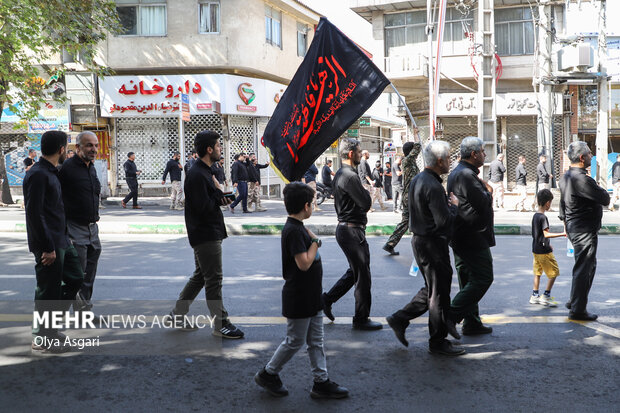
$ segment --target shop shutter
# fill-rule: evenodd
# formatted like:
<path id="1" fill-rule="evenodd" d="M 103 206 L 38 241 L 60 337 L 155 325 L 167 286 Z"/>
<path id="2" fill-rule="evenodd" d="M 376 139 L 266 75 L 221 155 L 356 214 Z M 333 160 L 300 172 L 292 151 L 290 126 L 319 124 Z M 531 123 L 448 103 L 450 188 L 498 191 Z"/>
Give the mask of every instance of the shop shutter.
<path id="1" fill-rule="evenodd" d="M 506 156 L 507 180 L 507 188 L 512 191 L 516 184 L 515 181 L 516 177 L 515 170 L 518 163 L 518 156 L 523 154 L 526 158 L 527 184 L 529 190 L 535 190 L 536 184 L 536 168 L 539 162 L 538 157 L 537 126 L 537 120 L 536 116 L 512 116 L 507 118 L 506 126 L 507 138 Z"/>

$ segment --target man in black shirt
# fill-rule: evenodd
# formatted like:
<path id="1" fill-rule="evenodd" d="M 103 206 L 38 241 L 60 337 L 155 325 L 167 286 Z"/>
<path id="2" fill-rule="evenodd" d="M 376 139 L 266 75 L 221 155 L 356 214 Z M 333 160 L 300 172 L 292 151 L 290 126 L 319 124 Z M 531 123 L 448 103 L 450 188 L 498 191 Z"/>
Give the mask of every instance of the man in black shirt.
<path id="1" fill-rule="evenodd" d="M 230 203 L 223 195 L 221 188 L 212 173 L 212 165 L 220 159 L 221 151 L 219 134 L 211 131 L 202 131 L 197 134 L 194 142 L 199 158 L 186 176 L 184 187 L 186 196 L 185 219 L 189 242 L 194 251 L 195 271 L 181 292 L 175 306 L 170 315 L 176 326 L 186 330 L 197 330 L 196 326 L 191 324 L 184 316 L 189 312 L 190 305 L 204 287 L 207 303 L 211 316 L 215 318 L 213 335 L 230 339 L 241 339 L 245 334 L 228 320 L 228 314 L 223 304 L 222 291 L 222 240 L 228 236 L 220 206 Z"/>
<path id="2" fill-rule="evenodd" d="M 65 161 L 58 175 L 62 189 L 63 200 L 67 223 L 68 234 L 78 254 L 84 274 L 84 280 L 80 289 L 76 296 L 73 306 L 75 311 L 89 311 L 92 307 L 91 301 L 99 258 L 101 253 L 101 243 L 99 238 L 97 221 L 99 220 L 99 199 L 101 188 L 94 164 L 99 145 L 97 136 L 93 132 L 87 131 L 78 134 L 76 143 L 77 155 Z"/>
<path id="3" fill-rule="evenodd" d="M 250 153 L 247 163 L 250 182 L 248 193 L 248 210 L 253 202 L 255 206 L 255 212 L 263 212 L 267 210 L 261 206 L 261 175 L 260 170 L 269 167 L 269 161 L 265 164 L 259 164 L 256 156 L 254 153 Z"/>
<path id="4" fill-rule="evenodd" d="M 171 186 L 171 204 L 170 209 L 175 209 L 182 210 L 183 208 L 182 204 L 183 200 L 183 190 L 181 182 L 183 167 L 180 162 L 181 152 L 175 151 L 172 158 L 167 162 L 162 179 L 162 185 L 164 185 L 168 174 L 170 174 Z"/>
<path id="5" fill-rule="evenodd" d="M 248 185 L 249 174 L 248 173 L 248 169 L 245 163 L 245 153 L 240 153 L 237 159 L 232 165 L 231 178 L 233 185 L 233 187 L 237 189 L 238 195 L 234 202 L 229 207 L 231 213 L 234 213 L 234 209 L 241 201 L 242 205 L 243 213 L 250 213 L 247 207 Z"/>
<path id="6" fill-rule="evenodd" d="M 408 200 L 410 230 L 413 234 L 412 247 L 416 261 L 420 266 L 420 271 L 424 277 L 425 285 L 404 308 L 387 317 L 387 321 L 401 343 L 408 347 L 404 332 L 410 321 L 429 311 L 429 352 L 452 356 L 460 355 L 466 353 L 463 349 L 454 347 L 446 337 L 449 331 L 456 339 L 460 337 L 450 316 L 450 292 L 452 277 L 452 269 L 449 256 L 448 243 L 459 202 L 454 193 L 447 199 L 440 176 L 450 171 L 450 158 L 449 143 L 442 141 L 432 141 L 424 150 L 423 154 L 426 166 L 423 172 L 413 178 L 410 185 Z"/>
<path id="7" fill-rule="evenodd" d="M 227 185 L 227 183 L 224 169 L 224 165 L 225 157 L 221 156 L 219 161 L 218 162 L 214 162 L 212 168 L 213 173 L 221 187 L 221 188 L 225 189 Z"/>
<path id="8" fill-rule="evenodd" d="M 322 171 L 322 177 L 321 175 L 323 185 L 325 185 L 331 193 L 333 188 L 332 187 L 332 176 L 336 175 L 335 174 L 331 169 L 332 165 L 332 161 L 331 159 L 327 159 L 326 164 L 323 166 Z"/>
<path id="9" fill-rule="evenodd" d="M 493 206 L 499 208 L 504 208 L 504 185 L 503 181 L 506 168 L 503 162 L 504 158 L 504 154 L 500 153 L 494 161 L 490 165 L 488 177 L 489 179 L 489 184 L 493 189 Z"/>
<path id="10" fill-rule="evenodd" d="M 547 164 L 546 166 L 547 158 L 545 154 L 541 154 L 539 158 L 540 163 L 537 166 L 537 187 L 538 191 L 544 189 L 550 189 L 550 180 L 553 176 L 547 171 Z"/>
<path id="11" fill-rule="evenodd" d="M 197 154 L 195 150 L 193 150 L 192 149 L 191 154 L 188 158 L 185 165 L 184 166 L 184 171 L 186 175 L 191 167 L 193 166 L 197 159 Z"/>
<path id="12" fill-rule="evenodd" d="M 495 246 L 492 200 L 492 188 L 478 177 L 480 168 L 483 164 L 486 156 L 481 138 L 476 137 L 466 137 L 460 145 L 461 161 L 448 177 L 447 189 L 448 193 L 454 193 L 459 200 L 458 215 L 455 221 L 451 245 L 454 253 L 455 265 L 459 280 L 460 290 L 452 300 L 453 322 L 458 323 L 463 320 L 462 333 L 466 335 L 488 334 L 492 332 L 492 328 L 483 325 L 479 316 L 478 304 L 493 282 L 493 261 L 490 248 Z"/>
<path id="13" fill-rule="evenodd" d="M 385 170 L 383 176 L 383 180 L 384 190 L 386 194 L 386 199 L 387 201 L 392 200 L 392 169 L 391 162 L 387 161 L 385 164 Z"/>
<path id="14" fill-rule="evenodd" d="M 515 169 L 516 189 L 518 194 L 517 197 L 517 202 L 515 207 L 515 211 L 526 212 L 528 211 L 525 208 L 527 196 L 527 172 L 525 168 L 526 159 L 525 156 L 520 155 L 518 158 L 519 162 Z"/>
<path id="15" fill-rule="evenodd" d="M 617 156 L 617 161 L 613 164 L 612 169 L 612 175 L 613 195 L 609 205 L 609 211 L 613 211 L 615 207 L 615 203 L 620 199 L 620 155 Z"/>
<path id="16" fill-rule="evenodd" d="M 123 165 L 126 177 L 126 181 L 130 191 L 129 193 L 121 202 L 122 207 L 125 209 L 129 200 L 133 199 L 133 209 L 142 209 L 142 207 L 138 205 L 138 184 L 137 177 L 142 172 L 136 168 L 135 161 L 135 157 L 136 157 L 134 152 L 129 152 L 127 156 L 128 157 L 127 161 Z"/>
<path id="17" fill-rule="evenodd" d="M 377 160 L 374 168 L 371 174 L 371 178 L 373 182 L 372 187 L 371 202 L 371 212 L 375 210 L 372 207 L 376 199 L 378 201 L 381 209 L 383 211 L 387 209 L 383 203 L 382 191 L 383 185 L 383 169 L 381 166 L 381 161 Z"/>
<path id="18" fill-rule="evenodd" d="M 559 217 L 565 224 L 567 236 L 573 245 L 575 263 L 573 269 L 573 277 L 569 303 L 566 303 L 570 310 L 569 318 L 575 320 L 593 321 L 597 319 L 597 315 L 587 312 L 588 296 L 596 270 L 596 257 L 598 242 L 598 233 L 601 227 L 602 207 L 610 204 L 610 196 L 605 189 L 598 186 L 594 180 L 586 174 L 586 169 L 591 165 L 592 153 L 585 142 L 579 141 L 570 144 L 567 153 L 571 163 L 570 169 L 566 172 L 560 181 L 560 188 L 561 192 Z"/>
<path id="19" fill-rule="evenodd" d="M 363 330 L 377 330 L 382 328 L 381 323 L 371 321 L 369 317 L 371 304 L 371 282 L 369 245 L 366 240 L 365 229 L 367 222 L 367 213 L 371 205 L 370 195 L 363 185 L 354 167 L 360 164 L 361 154 L 360 141 L 350 138 L 341 139 L 339 150 L 343 165 L 336 174 L 333 183 L 335 202 L 335 207 L 339 222 L 336 231 L 336 239 L 348 260 L 349 267 L 345 274 L 336 283 L 329 292 L 323 294 L 323 308 L 326 316 L 333 322 L 332 305 L 348 292 L 355 284 L 355 314 L 353 318 L 353 328 Z"/>
<path id="20" fill-rule="evenodd" d="M 67 142 L 67 134 L 60 131 L 49 131 L 44 133 L 41 139 L 41 147 L 42 157 L 25 175 L 23 186 L 26 214 L 26 224 L 29 250 L 33 253 L 36 263 L 35 311 L 42 317 L 49 316 L 51 322 L 51 311 L 67 311 L 81 286 L 84 276 L 77 252 L 71 244 L 67 232 L 61 186 L 58 176 L 57 167 L 59 160 L 64 160 Z M 33 336 L 32 351 L 38 353 L 57 353 L 69 351 L 70 347 L 64 345 L 65 336 L 56 329 L 34 322 L 32 332 Z M 47 338 L 47 342 L 42 339 Z"/>
<path id="21" fill-rule="evenodd" d="M 35 149 L 29 149 L 28 154 L 28 155 L 23 161 L 24 167 L 24 171 L 27 172 L 34 164 L 35 163 L 36 151 Z"/>
<path id="22" fill-rule="evenodd" d="M 394 212 L 399 214 L 401 207 L 399 201 L 402 202 L 402 193 L 403 189 L 402 184 L 403 179 L 401 166 L 402 162 L 402 159 L 399 155 L 395 160 L 394 164 L 392 168 L 392 182 L 394 205 Z"/>

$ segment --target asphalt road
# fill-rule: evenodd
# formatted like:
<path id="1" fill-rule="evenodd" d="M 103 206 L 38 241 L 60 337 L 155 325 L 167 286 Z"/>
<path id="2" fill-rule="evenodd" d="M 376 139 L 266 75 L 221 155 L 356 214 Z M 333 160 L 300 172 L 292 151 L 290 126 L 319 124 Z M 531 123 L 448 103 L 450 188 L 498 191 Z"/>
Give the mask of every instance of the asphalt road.
<path id="1" fill-rule="evenodd" d="M 333 307 L 337 323 L 324 325 L 330 377 L 352 391 L 348 400 L 316 402 L 308 397 L 312 381 L 305 349 L 295 356 L 280 375 L 292 394 L 276 401 L 255 385 L 251 376 L 267 362 L 286 332 L 284 322 L 280 317 L 280 238 L 276 236 L 232 237 L 224 241 L 224 302 L 234 322 L 246 332 L 245 340 L 221 342 L 204 329 L 191 333 L 148 328 L 65 331 L 70 337 L 100 338 L 100 346 L 58 356 L 30 357 L 28 319 L 31 315 L 34 284 L 33 258 L 27 251 L 24 233 L 0 234 L 0 398 L 3 411 L 201 411 L 226 412 L 249 411 L 383 411 L 492 412 L 546 410 L 603 412 L 616 410 L 620 399 L 618 392 L 620 348 L 619 236 L 600 237 L 597 274 L 590 296 L 589 310 L 601 315 L 597 323 L 569 323 L 565 307 L 545 308 L 527 303 L 532 288 L 530 236 L 501 236 L 494 250 L 495 282 L 480 304 L 484 320 L 495 329 L 489 337 L 465 337 L 461 342 L 469 354 L 456 359 L 438 357 L 427 353 L 427 317 L 416 320 L 408 329 L 409 349 L 397 342 L 388 326 L 378 332 L 354 332 L 349 326 L 354 304 L 352 291 Z M 193 269 L 193 254 L 184 236 L 105 235 L 95 291 L 95 311 L 100 314 L 146 314 L 157 317 L 166 314 Z M 408 276 L 412 255 L 408 237 L 398 247 L 402 255 L 389 258 L 381 249 L 386 237 L 370 237 L 373 298 L 371 317 L 384 322 L 383 318 L 404 305 L 423 284 L 421 277 Z M 327 237 L 321 249 L 324 269 L 324 289 L 330 288 L 346 269 L 345 259 L 334 238 Z M 569 297 L 571 261 L 561 240 L 553 240 L 561 272 L 552 293 L 561 304 Z M 191 314 L 207 314 L 203 295 L 192 305 Z M 452 292 L 458 288 L 455 276 Z"/>

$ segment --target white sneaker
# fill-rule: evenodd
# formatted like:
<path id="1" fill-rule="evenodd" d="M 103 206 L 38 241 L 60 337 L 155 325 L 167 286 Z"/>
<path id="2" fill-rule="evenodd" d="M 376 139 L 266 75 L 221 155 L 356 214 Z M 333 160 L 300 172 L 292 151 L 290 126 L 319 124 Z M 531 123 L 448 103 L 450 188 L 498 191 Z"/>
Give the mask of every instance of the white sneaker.
<path id="1" fill-rule="evenodd" d="M 539 298 L 539 303 L 545 306 L 553 307 L 557 307 L 558 303 L 552 298 L 554 297 L 550 297 L 543 295 L 542 294 Z"/>
<path id="2" fill-rule="evenodd" d="M 542 297 L 538 296 L 532 295 L 530 297 L 529 303 L 532 304 L 541 304 L 540 299 Z"/>

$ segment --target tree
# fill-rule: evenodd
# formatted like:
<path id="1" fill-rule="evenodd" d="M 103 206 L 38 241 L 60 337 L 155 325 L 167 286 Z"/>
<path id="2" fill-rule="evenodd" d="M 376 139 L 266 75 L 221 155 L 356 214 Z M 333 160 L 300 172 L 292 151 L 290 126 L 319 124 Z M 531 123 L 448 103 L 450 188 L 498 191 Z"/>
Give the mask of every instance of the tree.
<path id="1" fill-rule="evenodd" d="M 66 69 L 60 64 L 45 64 L 64 51 L 77 58 L 85 70 L 100 76 L 109 75 L 110 69 L 96 62 L 96 45 L 109 35 L 122 32 L 114 0 L 0 0 L 0 122 L 3 109 L 7 106 L 24 120 L 35 118 L 46 99 L 62 100 L 62 97 L 47 94 L 48 82 L 43 78 L 60 79 Z M 9 193 L 8 179 L 4 179 L 2 195 L 4 203 L 13 203 Z M 7 177 L 4 165 L 4 155 L 0 161 L 0 175 Z"/>

